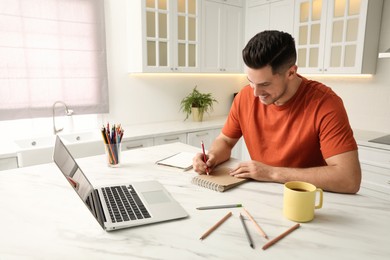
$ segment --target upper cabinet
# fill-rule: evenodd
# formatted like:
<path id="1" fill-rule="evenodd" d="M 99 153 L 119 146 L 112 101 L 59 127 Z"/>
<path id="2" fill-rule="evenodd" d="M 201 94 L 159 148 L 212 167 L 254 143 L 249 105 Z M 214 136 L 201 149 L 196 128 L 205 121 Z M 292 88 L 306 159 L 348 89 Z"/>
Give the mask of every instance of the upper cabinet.
<path id="1" fill-rule="evenodd" d="M 128 30 L 127 36 L 129 67 L 130 72 L 200 72 L 200 66 L 199 62 L 200 52 L 199 26 L 200 22 L 200 0 L 128 0 L 127 3 L 128 20 L 127 25 Z"/>
<path id="2" fill-rule="evenodd" d="M 293 35 L 294 25 L 294 0 L 247 0 L 245 20 L 246 25 L 245 30 L 245 42 L 248 42 L 253 36 L 262 31 L 267 30 L 277 30 L 287 32 Z"/>
<path id="3" fill-rule="evenodd" d="M 202 43 L 201 68 L 202 72 L 225 73 L 243 73 L 243 68 L 241 55 L 241 51 L 243 47 L 243 31 L 244 27 L 243 22 L 243 14 L 242 1 L 236 0 L 205 0 L 202 4 Z"/>
<path id="4" fill-rule="evenodd" d="M 376 65 L 378 54 L 378 46 L 383 0 L 377 0 L 373 1 L 365 0 L 296 0 L 294 31 L 298 57 L 297 62 L 299 72 L 304 73 L 354 74 L 371 74 L 375 73 Z"/>

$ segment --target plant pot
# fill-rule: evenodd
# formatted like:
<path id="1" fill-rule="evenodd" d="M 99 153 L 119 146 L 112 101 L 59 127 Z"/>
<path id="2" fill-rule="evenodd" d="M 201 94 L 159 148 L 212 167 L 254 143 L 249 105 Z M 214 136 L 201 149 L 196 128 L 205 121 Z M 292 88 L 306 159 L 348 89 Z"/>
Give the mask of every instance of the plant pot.
<path id="1" fill-rule="evenodd" d="M 197 107 L 192 107 L 191 110 L 192 117 L 193 121 L 198 122 L 202 122 L 203 120 L 203 113 L 201 113 L 199 112 L 199 108 Z"/>

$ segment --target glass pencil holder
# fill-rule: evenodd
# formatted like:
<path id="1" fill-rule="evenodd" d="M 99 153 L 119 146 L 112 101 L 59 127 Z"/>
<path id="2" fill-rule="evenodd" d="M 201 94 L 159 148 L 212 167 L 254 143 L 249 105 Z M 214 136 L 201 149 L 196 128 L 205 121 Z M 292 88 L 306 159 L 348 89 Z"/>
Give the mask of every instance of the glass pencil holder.
<path id="1" fill-rule="evenodd" d="M 105 144 L 105 152 L 107 161 L 107 165 L 110 167 L 119 167 L 121 162 L 121 143 L 117 144 L 116 143 L 114 144 Z"/>

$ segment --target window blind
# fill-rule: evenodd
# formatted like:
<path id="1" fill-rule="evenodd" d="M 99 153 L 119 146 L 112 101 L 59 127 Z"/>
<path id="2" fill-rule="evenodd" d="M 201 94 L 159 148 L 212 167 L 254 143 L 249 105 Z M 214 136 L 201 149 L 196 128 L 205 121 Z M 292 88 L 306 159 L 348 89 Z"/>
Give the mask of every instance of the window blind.
<path id="1" fill-rule="evenodd" d="M 51 116 L 54 102 L 62 101 L 77 114 L 104 113 L 108 112 L 108 89 L 105 42 L 104 0 L 0 0 L 0 120 L 8 120 Z"/>

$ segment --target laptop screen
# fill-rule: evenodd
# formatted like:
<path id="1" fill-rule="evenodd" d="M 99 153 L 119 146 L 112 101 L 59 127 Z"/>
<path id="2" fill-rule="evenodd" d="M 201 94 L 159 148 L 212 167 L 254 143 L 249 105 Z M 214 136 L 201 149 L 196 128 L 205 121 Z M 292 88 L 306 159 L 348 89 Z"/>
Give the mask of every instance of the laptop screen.
<path id="1" fill-rule="evenodd" d="M 68 181 L 73 188 L 78 194 L 79 196 L 87 206 L 91 212 L 95 217 L 101 225 L 101 223 L 98 216 L 95 203 L 93 199 L 93 193 L 94 189 L 93 187 L 84 174 L 69 151 L 57 135 L 54 149 L 53 158 L 54 161 Z"/>

